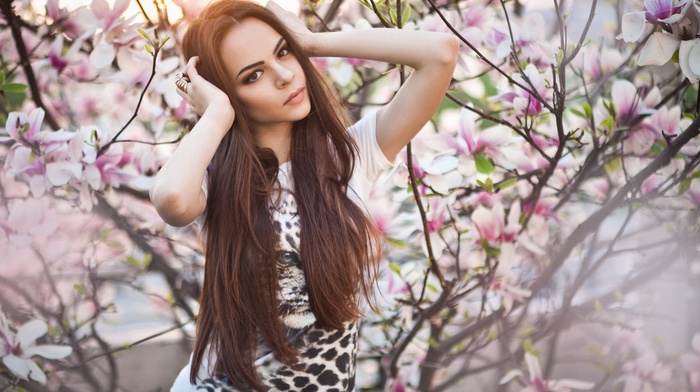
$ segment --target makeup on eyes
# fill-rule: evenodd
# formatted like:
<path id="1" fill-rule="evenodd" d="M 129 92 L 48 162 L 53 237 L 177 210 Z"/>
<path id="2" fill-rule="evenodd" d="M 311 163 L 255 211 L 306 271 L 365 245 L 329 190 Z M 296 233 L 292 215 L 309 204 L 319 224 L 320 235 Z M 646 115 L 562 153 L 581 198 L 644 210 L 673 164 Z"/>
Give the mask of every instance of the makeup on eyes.
<path id="1" fill-rule="evenodd" d="M 290 50 L 286 44 L 286 40 L 282 36 L 276 44 L 272 53 L 277 56 L 281 50 Z M 246 71 L 252 68 L 265 64 L 265 61 L 259 61 L 252 64 L 246 66 L 241 69 L 235 78 L 238 78 Z M 246 81 L 248 80 L 246 77 Z"/>

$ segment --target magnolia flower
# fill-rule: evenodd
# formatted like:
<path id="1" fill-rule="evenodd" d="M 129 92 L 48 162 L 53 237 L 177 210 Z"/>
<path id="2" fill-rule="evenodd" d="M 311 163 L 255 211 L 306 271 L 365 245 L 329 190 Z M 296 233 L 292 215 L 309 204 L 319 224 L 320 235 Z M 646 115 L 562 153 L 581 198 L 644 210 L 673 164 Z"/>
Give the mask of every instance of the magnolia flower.
<path id="1" fill-rule="evenodd" d="M 456 171 L 459 162 L 457 158 L 453 156 L 453 151 L 447 151 L 425 159 L 419 160 L 415 154 L 412 154 L 413 172 L 417 180 L 423 181 L 424 186 L 420 186 L 421 193 L 427 192 L 429 187 L 436 192 L 442 194 L 448 194 L 450 189 L 460 185 L 461 177 Z M 406 165 L 402 165 L 397 172 L 398 175 L 393 178 L 396 185 L 404 188 L 408 186 L 409 173 Z M 399 155 L 403 162 L 408 162 L 408 157 L 404 149 Z"/>
<path id="2" fill-rule="evenodd" d="M 492 35 L 489 40 L 494 47 L 495 54 L 501 58 L 506 58 L 514 51 L 519 53 L 519 58 L 543 66 L 550 63 L 552 53 L 554 53 L 554 49 L 547 43 L 545 30 L 547 25 L 543 15 L 537 12 L 532 12 L 525 15 L 519 26 L 511 26 L 503 25 L 494 27 Z"/>
<path id="3" fill-rule="evenodd" d="M 434 146 L 443 149 L 450 149 L 456 151 L 460 156 L 473 157 L 479 154 L 489 157 L 503 157 L 501 149 L 511 142 L 510 132 L 501 126 L 490 127 L 484 130 L 479 130 L 475 114 L 471 111 L 462 108 L 459 113 L 457 135 L 449 135 L 442 133 L 436 134 L 432 139 Z"/>
<path id="4" fill-rule="evenodd" d="M 54 233 L 58 226 L 58 221 L 56 216 L 51 209 L 48 198 L 34 199 L 30 198 L 25 200 L 16 200 L 10 203 L 8 210 L 9 212 L 6 222 L 0 221 L 0 231 L 4 232 L 10 243 L 18 248 L 30 246 L 35 237 L 47 237 Z"/>
<path id="5" fill-rule="evenodd" d="M 28 322 L 23 325 L 18 329 L 16 334 L 13 334 L 9 327 L 9 323 L 4 314 L 0 313 L 0 355 L 5 366 L 14 374 L 18 377 L 25 380 L 31 379 L 42 384 L 46 384 L 46 377 L 44 373 L 31 358 L 36 355 L 49 359 L 60 359 L 66 357 L 72 353 L 72 348 L 68 346 L 52 345 L 36 345 L 36 339 L 46 334 L 48 330 L 48 326 L 44 321 L 36 319 Z"/>
<path id="6" fill-rule="evenodd" d="M 529 80 L 529 84 L 521 74 L 516 74 L 512 77 L 521 85 L 527 87 L 527 91 L 519 87 L 515 87 L 515 91 L 505 92 L 493 97 L 489 98 L 489 101 L 498 101 L 503 102 L 504 106 L 513 108 L 516 116 L 535 115 L 542 113 L 543 109 L 543 102 L 530 92 L 534 89 L 542 100 L 548 100 L 551 96 L 551 89 L 547 88 L 545 80 L 534 64 L 528 64 L 524 71 L 524 75 Z"/>
<path id="7" fill-rule="evenodd" d="M 650 351 L 640 357 L 628 362 L 623 365 L 623 371 L 628 374 L 622 377 L 625 381 L 625 392 L 648 391 L 652 391 L 654 385 L 662 385 L 670 380 L 672 374 L 670 368 L 659 363 L 654 352 Z"/>
<path id="8" fill-rule="evenodd" d="M 700 41 L 697 37 L 700 24 L 700 8 L 694 1 L 658 0 L 645 0 L 646 11 L 636 12 L 625 14 L 622 19 L 622 34 L 617 37 L 629 42 L 635 42 L 641 38 L 645 31 L 647 22 L 656 25 L 661 25 L 664 30 L 655 32 L 644 45 L 638 61 L 638 65 L 665 65 L 678 50 L 680 68 L 686 78 L 693 84 L 700 79 Z"/>
<path id="9" fill-rule="evenodd" d="M 73 42 L 68 50 L 64 50 L 64 40 L 63 35 L 58 35 L 50 47 L 48 56 L 51 67 L 59 74 L 70 64 L 78 64 L 81 60 L 79 51 L 83 41 L 82 37 Z"/>
<path id="10" fill-rule="evenodd" d="M 594 383 L 571 379 L 547 380 L 543 379 L 541 368 L 538 359 L 530 353 L 526 353 L 524 358 L 528 369 L 527 376 L 521 369 L 516 369 L 509 372 L 499 381 L 501 385 L 505 384 L 517 377 L 522 382 L 527 386 L 519 392 L 568 392 L 572 389 L 585 390 L 591 389 L 595 385 Z"/>
<path id="11" fill-rule="evenodd" d="M 639 89 L 629 81 L 625 80 L 618 80 L 613 85 L 611 92 L 612 102 L 614 106 L 616 115 L 615 119 L 617 124 L 621 126 L 629 125 L 634 122 L 637 116 L 644 114 L 648 114 L 652 112 L 651 108 L 659 101 L 659 89 L 655 87 L 642 99 Z"/>

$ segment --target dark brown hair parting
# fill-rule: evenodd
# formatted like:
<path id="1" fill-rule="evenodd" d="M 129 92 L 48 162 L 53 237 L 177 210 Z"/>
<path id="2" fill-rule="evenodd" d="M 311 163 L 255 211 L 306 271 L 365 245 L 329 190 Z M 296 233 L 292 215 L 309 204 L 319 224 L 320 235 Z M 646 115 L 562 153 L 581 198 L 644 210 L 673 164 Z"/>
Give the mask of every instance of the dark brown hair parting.
<path id="1" fill-rule="evenodd" d="M 206 235 L 204 280 L 201 294 L 190 380 L 193 384 L 208 349 L 214 376 L 226 376 L 237 387 L 265 390 L 254 368 L 257 337 L 264 338 L 279 360 L 291 367 L 296 363 L 299 354 L 288 345 L 285 331 L 279 316 L 277 297 L 278 290 L 277 265 L 279 246 L 269 204 L 277 183 L 278 161 L 272 151 L 258 148 L 253 142 L 253 124 L 235 97 L 233 79 L 226 70 L 221 55 L 236 56 L 220 50 L 223 38 L 245 18 L 256 18 L 266 23 L 283 36 L 304 70 L 312 109 L 308 117 L 293 124 L 290 156 L 294 189 L 301 226 L 300 257 L 306 279 L 312 311 L 323 328 L 343 329 L 345 323 L 363 316 L 358 304 L 361 294 L 371 304 L 380 251 L 378 231 L 368 216 L 347 195 L 349 182 L 355 165 L 357 146 L 346 130 L 349 124 L 345 110 L 338 97 L 301 49 L 294 37 L 272 13 L 260 5 L 244 0 L 222 0 L 211 4 L 190 24 L 183 38 L 182 49 L 186 59 L 199 55 L 198 73 L 228 94 L 236 114 L 232 128 L 222 140 L 209 168 L 209 189 L 204 227 Z"/>

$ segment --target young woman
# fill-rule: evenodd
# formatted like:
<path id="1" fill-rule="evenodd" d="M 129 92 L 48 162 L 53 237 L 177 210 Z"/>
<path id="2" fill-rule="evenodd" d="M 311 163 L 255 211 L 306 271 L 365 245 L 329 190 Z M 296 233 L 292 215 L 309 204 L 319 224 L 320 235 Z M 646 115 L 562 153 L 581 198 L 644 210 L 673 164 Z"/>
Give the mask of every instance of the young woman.
<path id="1" fill-rule="evenodd" d="M 150 195 L 160 215 L 171 225 L 184 226 L 203 216 L 206 264 L 192 361 L 181 373 L 171 390 L 291 390 L 295 391 L 354 390 L 355 356 L 357 345 L 357 321 L 362 315 L 358 301 L 363 298 L 370 300 L 379 256 L 379 239 L 363 203 L 374 180 L 433 115 L 450 81 L 459 48 L 451 35 L 389 29 L 372 29 L 343 32 L 312 33 L 292 14 L 271 3 L 266 8 L 243 0 L 224 0 L 212 3 L 188 28 L 183 41 L 183 53 L 188 60 L 184 75 L 177 79 L 178 92 L 201 118 L 160 171 Z M 313 56 L 354 57 L 407 65 L 414 70 L 390 103 L 350 126 L 340 100 L 309 60 Z"/>

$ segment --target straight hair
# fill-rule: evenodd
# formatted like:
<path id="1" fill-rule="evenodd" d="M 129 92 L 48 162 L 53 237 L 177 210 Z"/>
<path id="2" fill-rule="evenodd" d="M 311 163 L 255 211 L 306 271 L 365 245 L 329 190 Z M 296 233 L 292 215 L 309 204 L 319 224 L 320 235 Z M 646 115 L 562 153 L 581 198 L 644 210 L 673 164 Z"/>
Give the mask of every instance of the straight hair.
<path id="1" fill-rule="evenodd" d="M 285 330 L 279 314 L 277 264 L 280 247 L 270 208 L 274 195 L 280 193 L 277 178 L 279 163 L 272 150 L 256 147 L 253 136 L 255 127 L 242 104 L 236 99 L 233 78 L 225 68 L 222 56 L 236 56 L 220 51 L 223 39 L 246 18 L 256 18 L 269 25 L 283 37 L 304 71 L 312 110 L 307 117 L 293 124 L 290 156 L 293 184 L 300 224 L 300 258 L 307 284 L 312 311 L 321 327 L 342 330 L 345 322 L 356 320 L 363 315 L 358 303 L 361 297 L 374 304 L 373 292 L 380 255 L 379 233 L 371 219 L 348 195 L 348 187 L 357 159 L 357 145 L 346 130 L 349 124 L 347 113 L 338 96 L 302 50 L 295 38 L 271 12 L 258 4 L 242 0 L 227 0 L 212 3 L 189 26 L 181 43 L 185 59 L 199 55 L 198 73 L 228 95 L 236 115 L 232 127 L 220 143 L 209 167 L 208 195 L 204 228 L 206 234 L 204 279 L 201 293 L 190 380 L 193 384 L 208 349 L 214 375 L 224 375 L 237 387 L 265 390 L 254 366 L 257 340 L 262 337 L 281 362 L 293 369 L 299 354 L 288 344 Z"/>

